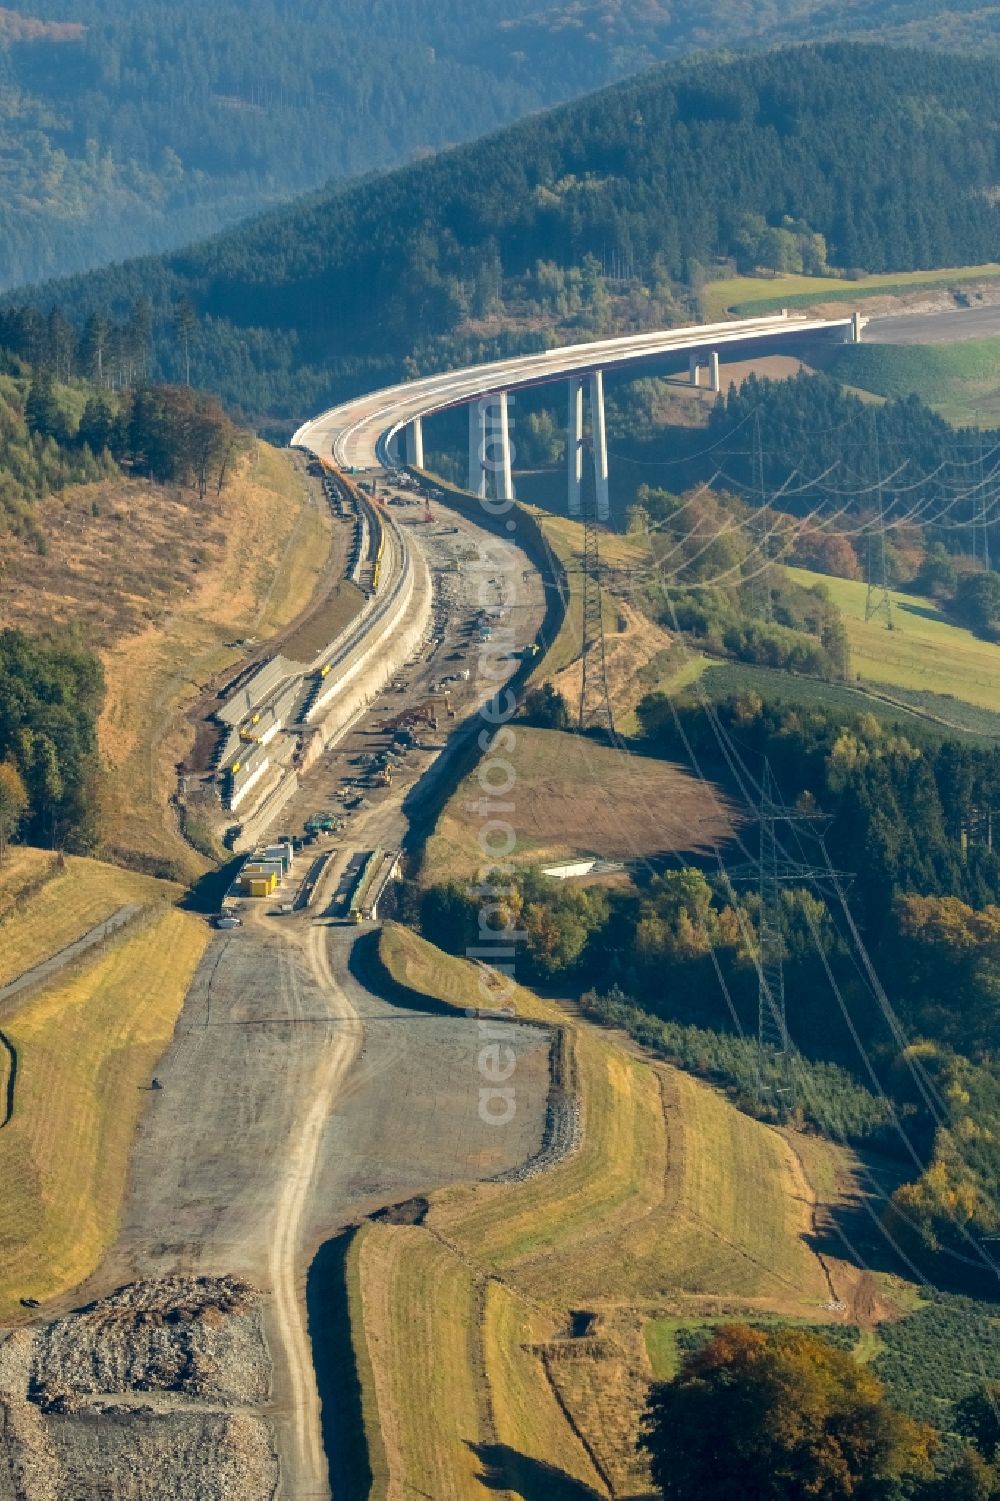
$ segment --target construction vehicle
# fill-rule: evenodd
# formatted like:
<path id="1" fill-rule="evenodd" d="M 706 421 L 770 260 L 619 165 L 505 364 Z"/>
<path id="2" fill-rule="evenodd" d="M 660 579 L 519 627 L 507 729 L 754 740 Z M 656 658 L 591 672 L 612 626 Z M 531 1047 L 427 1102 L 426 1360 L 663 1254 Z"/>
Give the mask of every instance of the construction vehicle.
<path id="1" fill-rule="evenodd" d="M 334 823 L 332 818 L 328 815 L 315 815 L 306 821 L 305 830 L 310 833 L 321 832 L 332 832 L 334 828 Z"/>
<path id="2" fill-rule="evenodd" d="M 438 710 L 440 703 L 439 698 L 430 698 L 413 707 L 406 709 L 379 722 L 375 726 L 376 730 L 383 733 L 394 733 L 402 729 L 408 729 L 422 722 L 436 731 L 438 723 Z"/>

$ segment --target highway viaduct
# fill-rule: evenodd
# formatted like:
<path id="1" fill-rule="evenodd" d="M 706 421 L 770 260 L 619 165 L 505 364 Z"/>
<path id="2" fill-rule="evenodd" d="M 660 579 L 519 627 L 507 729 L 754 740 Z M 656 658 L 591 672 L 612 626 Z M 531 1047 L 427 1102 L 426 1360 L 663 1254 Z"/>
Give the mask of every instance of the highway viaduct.
<path id="1" fill-rule="evenodd" d="M 707 371 L 707 389 L 720 391 L 720 355 L 745 358 L 795 350 L 811 342 L 860 342 L 865 321 L 859 313 L 835 321 L 783 313 L 775 315 L 637 334 L 575 345 L 431 376 L 388 387 L 336 406 L 300 427 L 291 441 L 345 468 L 367 469 L 391 462 L 397 436 L 405 432 L 408 461 L 417 469 L 424 466 L 422 421 L 435 413 L 461 406 L 469 407 L 469 490 L 485 498 L 490 474 L 498 500 L 513 500 L 510 392 L 563 381 L 568 384 L 567 473 L 569 515 L 580 515 L 585 448 L 592 451 L 598 520 L 607 520 L 609 513 L 608 472 L 603 380 L 606 370 L 639 370 L 652 364 L 673 364 L 697 387 Z M 584 439 L 584 395 L 590 411 L 590 440 Z"/>

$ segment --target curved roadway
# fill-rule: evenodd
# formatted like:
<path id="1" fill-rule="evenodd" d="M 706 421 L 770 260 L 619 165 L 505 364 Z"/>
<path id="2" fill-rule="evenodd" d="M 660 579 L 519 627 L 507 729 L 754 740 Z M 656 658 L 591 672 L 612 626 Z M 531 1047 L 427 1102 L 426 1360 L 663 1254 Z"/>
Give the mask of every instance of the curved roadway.
<path id="1" fill-rule="evenodd" d="M 842 342 L 851 336 L 852 319 L 830 320 L 780 315 L 631 335 L 562 348 L 431 376 L 375 391 L 331 409 L 299 427 L 291 444 L 306 448 L 323 458 L 332 458 L 343 467 L 366 469 L 379 466 L 386 458 L 386 446 L 410 421 L 496 393 L 543 384 L 601 369 L 633 367 L 672 356 L 685 360 L 694 354 L 704 362 L 713 351 L 771 353 L 804 338 L 828 337 Z"/>

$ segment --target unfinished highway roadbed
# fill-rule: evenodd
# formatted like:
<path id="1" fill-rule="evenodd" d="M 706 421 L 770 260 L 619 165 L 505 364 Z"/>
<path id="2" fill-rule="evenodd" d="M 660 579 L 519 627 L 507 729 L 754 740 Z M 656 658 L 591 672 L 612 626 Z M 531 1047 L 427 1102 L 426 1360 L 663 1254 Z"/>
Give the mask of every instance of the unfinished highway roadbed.
<path id="1" fill-rule="evenodd" d="M 482 1107 L 482 1025 L 473 996 L 467 1015 L 397 994 L 372 960 L 376 928 L 347 921 L 337 890 L 349 862 L 366 851 L 401 849 L 408 831 L 405 800 L 421 805 L 421 784 L 452 759 L 446 747 L 497 682 L 463 678 L 457 659 L 450 670 L 458 718 L 443 715 L 432 745 L 414 750 L 405 773 L 358 800 L 306 907 L 286 913 L 269 900 L 242 903 L 243 926 L 214 934 L 199 963 L 169 1045 L 158 1062 L 135 1143 L 118 1237 L 96 1274 L 70 1298 L 38 1310 L 0 1341 L 0 1501 L 323 1501 L 331 1494 L 332 1455 L 326 1451 L 316 1374 L 325 1332 L 306 1309 L 306 1280 L 321 1248 L 363 1218 L 448 1185 L 509 1175 L 537 1157 L 544 1143 L 549 1102 L 552 1034 L 544 1027 L 495 1017 L 489 1035 L 516 1060 L 517 1108 L 502 1130 Z M 448 520 L 414 537 L 439 586 L 432 640 L 415 644 L 408 695 L 390 692 L 391 711 L 431 694 L 449 653 L 462 654 L 474 605 L 451 551 L 481 546 L 485 534 L 469 522 Z M 380 695 L 346 737 L 309 772 L 281 816 L 292 827 L 329 805 L 388 711 Z M 524 559 L 525 604 L 510 601 L 515 648 L 529 647 L 544 614 L 541 586 Z"/>

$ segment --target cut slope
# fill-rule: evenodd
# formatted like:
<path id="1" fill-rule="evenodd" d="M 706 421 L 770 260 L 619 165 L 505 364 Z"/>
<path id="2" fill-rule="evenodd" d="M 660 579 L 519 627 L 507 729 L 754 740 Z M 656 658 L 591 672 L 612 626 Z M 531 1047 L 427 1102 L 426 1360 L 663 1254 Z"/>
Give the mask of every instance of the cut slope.
<path id="1" fill-rule="evenodd" d="M 0 987 L 63 949 L 125 905 L 162 903 L 172 890 L 163 883 L 99 861 L 72 856 L 62 858 L 52 852 L 18 845 L 10 849 L 0 877 Z"/>
<path id="2" fill-rule="evenodd" d="M 176 789 L 176 764 L 182 761 L 194 735 L 182 712 L 208 679 L 243 659 L 239 638 L 265 640 L 293 623 L 306 608 L 326 570 L 333 532 L 329 512 L 317 486 L 308 485 L 299 464 L 287 455 L 257 443 L 220 494 L 199 499 L 196 490 L 124 480 L 68 489 L 36 509 L 46 551 L 41 556 L 10 530 L 0 536 L 0 566 L 4 580 L 0 625 L 45 632 L 57 624 L 79 633 L 101 654 L 107 691 L 97 730 L 104 775 L 101 826 L 107 852 L 161 875 L 190 880 L 201 874 L 208 863 L 182 839 L 170 800 Z M 345 609 L 361 602 L 346 598 Z"/>
<path id="3" fill-rule="evenodd" d="M 187 572 L 188 582 L 158 608 L 146 628 L 111 641 L 102 653 L 107 685 L 105 705 L 98 725 L 100 750 L 110 786 L 105 819 L 105 843 L 120 858 L 138 857 L 161 873 L 193 880 L 208 864 L 181 837 L 170 802 L 176 786 L 176 768 L 191 746 L 194 734 L 183 713 L 205 682 L 242 659 L 239 638 L 265 640 L 293 622 L 308 604 L 324 570 L 331 539 L 330 514 L 289 457 L 260 445 L 258 463 L 245 469 L 218 501 L 220 530 L 214 547 L 204 546 L 198 571 Z"/>

